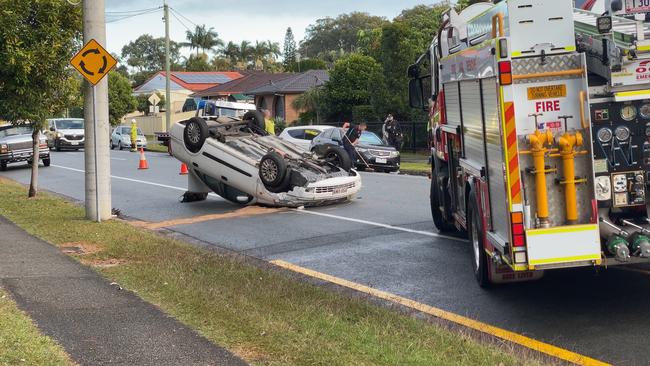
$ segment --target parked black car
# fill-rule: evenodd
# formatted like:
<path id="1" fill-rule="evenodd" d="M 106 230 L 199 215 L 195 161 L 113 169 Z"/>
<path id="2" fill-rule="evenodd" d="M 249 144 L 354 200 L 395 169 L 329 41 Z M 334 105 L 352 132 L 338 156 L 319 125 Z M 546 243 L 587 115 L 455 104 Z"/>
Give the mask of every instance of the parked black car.
<path id="1" fill-rule="evenodd" d="M 357 155 L 355 165 L 358 170 L 365 170 L 367 167 L 364 161 L 368 164 L 369 167 L 376 171 L 383 172 L 394 172 L 400 170 L 400 152 L 393 147 L 385 144 L 374 132 L 364 131 L 356 148 L 357 152 L 363 157 L 363 160 Z M 311 147 L 311 151 L 323 157 L 330 146 L 343 146 L 343 140 L 344 136 L 341 128 L 332 128 L 324 131 L 312 140 Z"/>

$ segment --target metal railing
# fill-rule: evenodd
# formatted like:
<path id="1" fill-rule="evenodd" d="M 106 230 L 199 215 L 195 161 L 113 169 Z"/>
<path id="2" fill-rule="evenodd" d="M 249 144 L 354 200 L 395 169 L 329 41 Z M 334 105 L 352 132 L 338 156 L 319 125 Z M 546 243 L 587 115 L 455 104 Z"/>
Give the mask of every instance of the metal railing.
<path id="1" fill-rule="evenodd" d="M 415 152 L 429 149 L 428 142 L 428 133 L 427 128 L 428 124 L 425 122 L 415 122 L 411 121 L 404 122 L 398 121 L 402 131 L 401 151 L 410 151 Z M 382 130 L 383 122 L 367 122 L 367 130 L 373 132 L 382 138 Z M 326 125 L 339 127 L 343 126 L 343 122 L 324 122 L 320 125 Z"/>

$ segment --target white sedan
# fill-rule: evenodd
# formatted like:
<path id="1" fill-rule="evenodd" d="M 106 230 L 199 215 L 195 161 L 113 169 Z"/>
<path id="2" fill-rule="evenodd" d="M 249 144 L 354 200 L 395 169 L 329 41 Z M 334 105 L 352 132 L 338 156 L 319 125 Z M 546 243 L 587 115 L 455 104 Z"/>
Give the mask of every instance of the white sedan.
<path id="1" fill-rule="evenodd" d="M 170 132 L 173 155 L 189 167 L 188 190 L 184 196 L 184 202 L 204 200 L 211 191 L 232 202 L 242 204 L 260 204 L 279 207 L 293 207 L 323 205 L 352 200 L 361 188 L 361 179 L 359 174 L 351 168 L 351 161 L 343 148 L 334 149 L 326 158 L 320 158 L 278 138 L 264 132 L 264 117 L 258 112 L 250 111 L 241 119 L 222 116 L 195 117 L 174 124 Z"/>
<path id="2" fill-rule="evenodd" d="M 121 150 L 125 148 L 130 149 L 132 145 L 131 138 L 131 126 L 117 126 L 113 131 L 111 135 L 110 145 L 111 149 L 117 148 Z M 142 132 L 138 127 L 137 132 L 137 139 L 136 144 L 137 148 L 141 148 L 147 149 L 148 143 L 146 136 Z"/>
<path id="3" fill-rule="evenodd" d="M 285 128 L 279 136 L 283 140 L 287 141 L 299 146 L 305 150 L 310 152 L 310 148 L 312 140 L 322 132 L 329 129 L 333 128 L 333 126 L 319 125 L 310 125 L 306 126 L 289 127 Z"/>

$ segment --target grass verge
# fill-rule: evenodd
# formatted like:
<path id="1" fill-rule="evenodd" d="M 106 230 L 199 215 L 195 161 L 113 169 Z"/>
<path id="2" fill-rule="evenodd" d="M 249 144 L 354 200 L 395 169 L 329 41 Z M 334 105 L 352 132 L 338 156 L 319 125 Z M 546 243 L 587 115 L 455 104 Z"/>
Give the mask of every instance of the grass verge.
<path id="1" fill-rule="evenodd" d="M 84 220 L 84 209 L 42 192 L 37 199 L 26 199 L 26 187 L 0 178 L 0 213 L 33 234 L 58 246 L 68 246 L 72 243 L 91 248 L 86 255 L 76 256 L 80 261 L 93 266 L 105 276 L 138 294 L 216 343 L 226 347 L 250 363 L 257 365 L 509 365 L 539 363 L 528 355 L 517 354 L 507 345 L 484 344 L 466 336 L 371 303 L 362 299 L 354 299 L 296 279 L 284 272 L 260 268 L 237 256 L 216 254 L 115 221 L 98 224 Z"/>
<path id="2" fill-rule="evenodd" d="M 165 146 L 160 144 L 154 143 L 149 143 L 147 146 L 147 152 L 166 153 L 168 153 L 168 148 Z"/>
<path id="3" fill-rule="evenodd" d="M 48 365 L 55 366 L 74 365 L 61 347 L 56 344 L 53 340 L 41 334 L 30 318 L 18 309 L 10 297 L 0 288 L 0 365 Z"/>
<path id="4" fill-rule="evenodd" d="M 403 172 L 409 172 L 426 173 L 430 173 L 431 171 L 431 166 L 425 162 L 424 163 L 414 162 L 402 162 L 400 166 L 400 170 Z"/>

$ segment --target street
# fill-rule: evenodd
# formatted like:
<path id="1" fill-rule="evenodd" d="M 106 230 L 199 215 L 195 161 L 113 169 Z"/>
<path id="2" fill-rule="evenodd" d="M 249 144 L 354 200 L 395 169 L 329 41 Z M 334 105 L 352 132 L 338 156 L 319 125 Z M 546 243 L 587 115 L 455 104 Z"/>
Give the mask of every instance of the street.
<path id="1" fill-rule="evenodd" d="M 273 210 L 258 212 L 243 209 L 211 194 L 205 202 L 181 204 L 178 199 L 185 190 L 186 177 L 178 175 L 180 162 L 165 154 L 147 153 L 150 170 L 137 170 L 139 154 L 113 150 L 111 154 L 112 205 L 128 218 L 171 230 L 213 245 L 267 260 L 280 260 L 385 291 L 505 329 L 581 354 L 606 362 L 619 365 L 650 365 L 645 348 L 650 338 L 650 319 L 644 315 L 650 304 L 646 291 L 650 291 L 650 271 L 613 268 L 596 273 L 593 269 L 550 271 L 541 281 L 496 287 L 484 291 L 476 285 L 472 274 L 470 246 L 463 238 L 435 234 L 429 207 L 429 182 L 427 178 L 363 172 L 363 188 L 357 200 L 343 205 L 302 210 Z M 84 199 L 83 152 L 52 152 L 52 167 L 40 168 L 40 189 L 54 192 L 80 201 Z M 24 183 L 29 183 L 29 168 L 24 164 L 16 164 L 0 175 Z M 213 219 L 204 215 L 231 214 Z"/>

